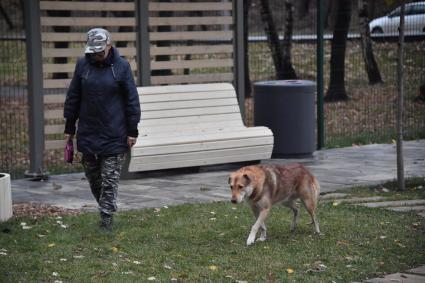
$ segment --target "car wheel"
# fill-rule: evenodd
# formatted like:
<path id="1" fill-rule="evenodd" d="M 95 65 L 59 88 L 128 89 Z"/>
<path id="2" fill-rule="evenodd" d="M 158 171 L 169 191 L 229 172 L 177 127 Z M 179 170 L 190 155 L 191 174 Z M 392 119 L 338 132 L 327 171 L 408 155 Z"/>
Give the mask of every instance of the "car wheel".
<path id="1" fill-rule="evenodd" d="M 372 30 L 372 34 L 383 34 L 383 29 L 380 27 L 374 27 Z"/>

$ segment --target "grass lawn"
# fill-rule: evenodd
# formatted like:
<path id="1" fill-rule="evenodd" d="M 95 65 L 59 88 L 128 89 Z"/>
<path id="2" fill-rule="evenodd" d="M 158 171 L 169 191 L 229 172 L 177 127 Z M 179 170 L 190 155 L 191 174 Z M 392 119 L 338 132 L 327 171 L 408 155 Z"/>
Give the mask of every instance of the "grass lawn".
<path id="1" fill-rule="evenodd" d="M 249 247 L 245 246 L 246 237 L 254 220 L 246 204 L 235 206 L 229 203 L 221 203 L 185 205 L 166 208 L 121 212 L 117 214 L 114 232 L 109 234 L 100 232 L 97 227 L 98 213 L 87 213 L 75 216 L 31 218 L 16 218 L 0 224 L 0 282 L 134 282 L 281 282 L 343 282 L 358 281 L 388 273 L 404 270 L 425 263 L 424 219 L 413 213 L 401 213 L 342 204 L 335 206 L 332 202 L 319 205 L 318 216 L 323 236 L 314 235 L 305 210 L 303 208 L 297 234 L 293 238 L 289 231 L 291 216 L 287 208 L 275 206 L 267 222 L 269 238 L 266 242 L 258 242 Z M 408 183 L 409 189 L 406 194 L 419 198 L 425 198 L 424 179 L 422 178 L 412 183 Z M 377 190 L 363 188 L 352 191 L 360 195 L 375 195 Z"/>

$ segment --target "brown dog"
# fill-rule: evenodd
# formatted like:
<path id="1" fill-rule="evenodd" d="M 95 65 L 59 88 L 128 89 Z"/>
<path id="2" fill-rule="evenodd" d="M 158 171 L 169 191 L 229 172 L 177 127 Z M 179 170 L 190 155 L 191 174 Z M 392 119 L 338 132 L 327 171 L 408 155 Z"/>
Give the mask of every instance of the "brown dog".
<path id="1" fill-rule="evenodd" d="M 292 164 L 290 165 L 257 165 L 244 167 L 234 172 L 230 175 L 229 182 L 232 193 L 232 203 L 241 203 L 245 198 L 250 205 L 256 218 L 256 222 L 252 227 L 247 241 L 247 245 L 251 245 L 254 241 L 259 228 L 261 228 L 261 234 L 258 240 L 262 241 L 266 240 L 266 227 L 264 222 L 273 204 L 280 203 L 292 209 L 293 213 L 293 218 L 290 231 L 295 232 L 296 226 L 298 221 L 299 211 L 297 200 L 300 199 L 309 213 L 314 225 L 315 232 L 320 234 L 319 225 L 315 215 L 319 194 L 320 187 L 316 178 L 301 164 Z"/>

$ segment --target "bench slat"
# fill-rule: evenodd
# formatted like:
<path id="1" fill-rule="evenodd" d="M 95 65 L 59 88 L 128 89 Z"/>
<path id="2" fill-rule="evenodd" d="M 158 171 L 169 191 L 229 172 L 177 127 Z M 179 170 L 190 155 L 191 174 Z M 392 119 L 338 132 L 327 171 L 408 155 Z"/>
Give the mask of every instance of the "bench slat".
<path id="1" fill-rule="evenodd" d="M 234 98 L 223 98 L 221 99 L 211 99 L 195 100 L 173 101 L 164 102 L 148 103 L 141 103 L 141 112 L 151 111 L 164 110 L 183 109 L 187 109 L 189 111 L 193 108 L 201 108 L 199 107 L 208 108 L 212 107 L 231 106 L 237 106 L 237 100 Z"/>
<path id="2" fill-rule="evenodd" d="M 200 108 L 184 109 L 151 111 L 142 112 L 141 119 L 164 118 L 178 117 L 195 116 L 202 116 L 212 114 L 236 113 L 239 113 L 239 107 L 235 105 L 231 106 L 212 107 L 206 108 Z"/>
<path id="3" fill-rule="evenodd" d="M 136 148 L 140 146 L 142 147 L 147 146 L 161 145 L 180 144 L 193 143 L 213 141 L 228 140 L 234 139 L 249 138 L 253 138 L 263 136 L 271 136 L 271 135 L 267 127 L 255 127 L 251 128 L 242 128 L 238 131 L 230 132 L 219 131 L 207 133 L 199 133 L 195 132 L 191 135 L 188 134 L 180 136 L 170 136 L 166 137 L 162 136 L 155 136 L 150 137 L 148 136 L 142 137 L 138 139 L 136 144 Z"/>
<path id="4" fill-rule="evenodd" d="M 164 132 L 169 132 L 167 133 L 173 132 L 177 130 L 182 132 L 193 131 L 193 123 L 181 123 L 179 124 L 173 124 L 159 125 L 157 126 L 153 125 L 150 127 L 140 127 L 139 132 L 140 136 L 147 134 L 159 133 Z M 214 131 L 215 127 L 220 128 L 226 127 L 231 128 L 240 128 L 244 126 L 240 119 L 236 119 L 234 120 L 212 121 L 201 122 L 197 124 L 198 129 L 205 132 L 210 131 Z"/>
<path id="5" fill-rule="evenodd" d="M 242 125 L 236 123 L 232 126 L 223 124 L 222 122 L 221 126 L 215 125 L 211 123 L 207 126 L 199 125 L 195 125 L 190 129 L 188 124 L 186 127 L 180 127 L 180 125 L 176 125 L 173 131 L 167 131 L 157 127 L 158 131 L 149 132 L 141 131 L 141 137 L 152 139 L 170 139 L 171 134 L 172 132 L 172 137 L 182 137 L 182 136 L 190 138 L 192 137 L 197 138 L 201 135 L 222 134 L 220 135 L 226 136 L 232 134 L 249 131 L 254 131 L 258 127 L 253 127 L 249 128 Z M 261 135 L 263 132 L 261 130 Z"/>
<path id="6" fill-rule="evenodd" d="M 189 124 L 200 123 L 206 122 L 223 121 L 231 121 L 236 120 L 242 122 L 240 113 L 222 113 L 220 114 L 215 114 L 200 116 L 176 117 L 161 118 L 151 119 L 142 119 L 138 126 L 139 129 L 146 127 L 160 127 L 163 125 L 174 125 Z"/>
<path id="7" fill-rule="evenodd" d="M 250 160 L 258 160 L 270 158 L 270 154 L 267 153 L 272 151 L 269 146 L 260 146 L 255 148 L 251 147 L 246 147 L 239 151 L 234 150 L 229 152 L 223 152 L 223 156 L 209 157 L 200 158 L 198 154 L 194 154 L 191 158 L 170 161 L 169 156 L 163 156 L 164 158 L 155 162 L 145 157 L 136 157 L 131 160 L 129 167 L 130 172 L 140 171 L 161 170 L 159 169 L 174 168 L 196 166 L 227 163 L 232 162 L 238 162 Z M 198 153 L 202 155 L 202 152 Z"/>
<path id="8" fill-rule="evenodd" d="M 139 95 L 139 99 L 141 104 L 153 102 L 181 101 L 199 100 L 206 99 L 230 98 L 235 98 L 235 93 L 231 89 L 227 91 L 215 92 L 186 92 L 176 93 L 154 94 L 147 94 Z"/>
<path id="9" fill-rule="evenodd" d="M 137 88 L 139 95 L 158 94 L 182 93 L 199 92 L 206 92 L 215 91 L 219 92 L 224 91 L 232 91 L 235 93 L 234 87 L 229 83 L 210 83 L 206 84 L 182 85 L 157 86 L 145 87 L 139 87 Z"/>
<path id="10" fill-rule="evenodd" d="M 132 151 L 132 157 L 155 155 L 166 154 L 180 153 L 187 152 L 193 152 L 205 150 L 214 150 L 226 148 L 242 147 L 262 145 L 273 145 L 273 138 L 270 136 L 262 136 L 264 137 L 249 138 L 251 139 L 228 140 L 216 141 L 204 142 L 185 144 L 161 145 L 150 146 L 146 146 L 142 148 L 134 148 Z"/>

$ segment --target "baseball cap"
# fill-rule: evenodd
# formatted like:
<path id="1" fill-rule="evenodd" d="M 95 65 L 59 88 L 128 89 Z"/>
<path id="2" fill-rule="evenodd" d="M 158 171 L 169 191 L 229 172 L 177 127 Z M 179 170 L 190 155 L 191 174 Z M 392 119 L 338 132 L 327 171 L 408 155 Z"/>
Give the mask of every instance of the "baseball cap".
<path id="1" fill-rule="evenodd" d="M 106 30 L 101 28 L 93 28 L 87 32 L 87 40 L 85 48 L 85 53 L 96 53 L 105 50 L 106 46 L 111 43 L 110 33 Z"/>

